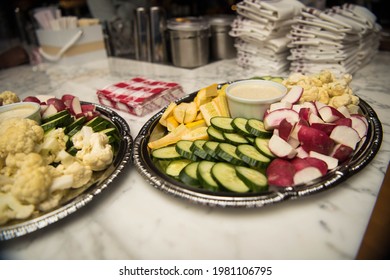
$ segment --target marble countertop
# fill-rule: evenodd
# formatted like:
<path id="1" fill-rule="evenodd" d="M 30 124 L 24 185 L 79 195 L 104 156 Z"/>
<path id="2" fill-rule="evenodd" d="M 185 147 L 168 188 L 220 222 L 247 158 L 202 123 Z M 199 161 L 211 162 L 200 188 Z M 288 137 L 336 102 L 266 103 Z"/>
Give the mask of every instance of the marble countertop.
<path id="1" fill-rule="evenodd" d="M 381 149 L 371 163 L 361 171 L 333 189 L 303 198 L 257 209 L 218 209 L 194 204 L 163 193 L 147 183 L 130 163 L 115 183 L 77 212 L 54 224 L 28 235 L 0 243 L 0 258 L 5 259 L 294 259 L 354 259 L 358 251 L 385 174 L 390 157 L 390 82 L 389 78 L 390 52 L 379 52 L 372 62 L 354 74 L 352 86 L 356 94 L 369 103 L 376 112 L 383 125 L 384 135 Z M 98 103 L 96 93 L 97 89 L 112 83 L 138 76 L 179 83 L 187 94 L 213 83 L 268 74 L 249 71 L 237 67 L 235 60 L 220 61 L 192 70 L 176 68 L 171 66 L 114 58 L 76 66 L 49 65 L 35 72 L 30 65 L 0 71 L 0 91 L 11 90 L 23 97 L 30 95 L 47 94 L 59 96 L 66 93 L 76 94 L 82 100 Z M 136 117 L 123 112 L 118 113 L 128 121 L 134 139 L 144 124 L 155 112 L 143 117 Z"/>

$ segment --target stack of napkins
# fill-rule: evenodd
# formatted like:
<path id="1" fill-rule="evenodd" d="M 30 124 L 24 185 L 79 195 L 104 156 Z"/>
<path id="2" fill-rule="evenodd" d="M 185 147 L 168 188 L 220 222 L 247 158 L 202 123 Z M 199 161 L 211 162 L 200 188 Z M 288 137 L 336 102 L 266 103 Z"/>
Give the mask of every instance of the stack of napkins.
<path id="1" fill-rule="evenodd" d="M 379 46 L 380 34 L 381 27 L 376 22 L 376 17 L 367 9 L 361 6 L 350 4 L 346 4 L 321 11 L 314 8 L 305 7 L 297 17 L 288 36 L 291 40 L 288 46 L 290 49 L 291 54 L 288 58 L 291 62 L 290 71 L 308 74 L 318 73 L 324 69 L 328 69 L 337 74 L 349 73 L 353 73 L 369 61 L 377 51 Z"/>
<path id="2" fill-rule="evenodd" d="M 261 70 L 271 75 L 284 73 L 289 67 L 289 62 L 287 59 L 289 52 L 287 45 L 291 40 L 286 36 L 289 32 L 293 23 L 293 18 L 299 14 L 304 5 L 297 0 L 245 0 L 237 4 L 237 16 L 232 25 L 232 29 L 229 34 L 236 38 L 237 60 L 239 66 Z"/>

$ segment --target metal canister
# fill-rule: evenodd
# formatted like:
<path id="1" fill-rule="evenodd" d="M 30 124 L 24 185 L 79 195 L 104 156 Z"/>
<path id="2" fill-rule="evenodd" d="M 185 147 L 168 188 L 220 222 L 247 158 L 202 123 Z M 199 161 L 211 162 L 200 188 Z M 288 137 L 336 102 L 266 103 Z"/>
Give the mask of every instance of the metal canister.
<path id="1" fill-rule="evenodd" d="M 185 17 L 181 18 L 173 18 L 168 20 L 167 27 L 169 33 L 172 62 L 175 66 L 186 68 L 195 68 L 207 64 L 209 60 L 209 45 L 210 29 L 208 21 L 206 19 L 199 17 Z"/>
<path id="2" fill-rule="evenodd" d="M 150 24 L 148 11 L 144 7 L 140 7 L 135 10 L 135 51 L 137 60 L 148 61 L 152 61 L 151 50 L 150 28 L 149 26 Z"/>
<path id="3" fill-rule="evenodd" d="M 166 16 L 165 11 L 162 7 L 154 6 L 150 8 L 150 28 L 151 50 L 152 62 L 164 63 L 168 62 L 168 55 L 166 37 Z"/>
<path id="4" fill-rule="evenodd" d="M 234 46 L 234 38 L 229 35 L 231 29 L 231 25 L 235 19 L 235 15 L 216 15 L 208 18 L 210 26 L 211 34 L 210 42 L 211 54 L 211 59 L 214 60 L 228 59 L 236 57 L 236 50 Z"/>

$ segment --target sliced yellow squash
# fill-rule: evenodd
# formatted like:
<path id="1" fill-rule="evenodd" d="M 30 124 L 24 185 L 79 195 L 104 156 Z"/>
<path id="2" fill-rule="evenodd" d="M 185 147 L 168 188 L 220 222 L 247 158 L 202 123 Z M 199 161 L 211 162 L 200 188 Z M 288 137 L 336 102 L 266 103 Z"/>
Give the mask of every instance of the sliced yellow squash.
<path id="1" fill-rule="evenodd" d="M 168 131 L 173 131 L 177 126 L 178 128 L 179 124 L 175 118 L 174 116 L 171 116 L 167 118 L 166 122 L 166 126 Z"/>
<path id="2" fill-rule="evenodd" d="M 208 140 L 209 138 L 209 136 L 207 132 L 207 127 L 205 126 L 201 127 L 199 127 L 192 130 L 182 136 L 182 140 L 189 140 L 193 141 L 198 140 Z"/>
<path id="3" fill-rule="evenodd" d="M 177 143 L 178 141 L 182 139 L 183 135 L 184 135 L 191 131 L 183 124 L 180 124 L 179 126 L 174 129 L 174 130 L 163 137 L 157 140 L 148 143 L 148 147 L 151 149 L 155 149 Z"/>
<path id="4" fill-rule="evenodd" d="M 213 102 L 210 102 L 200 106 L 200 110 L 207 125 L 208 126 L 210 126 L 210 119 L 213 117 L 217 116 L 221 116 L 221 114 L 217 105 Z"/>
<path id="5" fill-rule="evenodd" d="M 171 102 L 166 109 L 162 115 L 159 121 L 160 124 L 164 126 L 167 126 L 167 119 L 171 116 L 174 109 L 177 105 L 175 102 Z"/>

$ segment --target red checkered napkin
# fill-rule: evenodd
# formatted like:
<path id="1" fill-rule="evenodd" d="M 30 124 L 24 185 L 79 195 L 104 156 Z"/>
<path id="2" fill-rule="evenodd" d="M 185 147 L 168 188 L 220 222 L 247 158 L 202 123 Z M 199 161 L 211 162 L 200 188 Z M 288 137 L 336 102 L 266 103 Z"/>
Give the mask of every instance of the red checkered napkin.
<path id="1" fill-rule="evenodd" d="M 127 81 L 123 81 L 106 87 L 97 91 L 97 95 L 100 103 L 107 106 L 130 113 L 134 115 L 141 116 L 161 108 L 173 101 L 184 95 L 183 89 L 179 84 L 172 82 L 166 82 L 153 80 L 141 77 L 137 77 Z"/>

